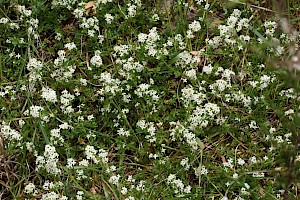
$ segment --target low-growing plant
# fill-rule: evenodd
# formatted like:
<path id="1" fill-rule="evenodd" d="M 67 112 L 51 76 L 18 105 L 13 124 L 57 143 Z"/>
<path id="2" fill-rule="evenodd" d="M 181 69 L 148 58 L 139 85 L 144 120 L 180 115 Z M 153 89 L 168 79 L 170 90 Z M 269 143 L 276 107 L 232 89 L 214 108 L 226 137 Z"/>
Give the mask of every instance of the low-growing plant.
<path id="1" fill-rule="evenodd" d="M 296 77 L 299 67 L 289 48 L 293 45 L 295 55 L 298 50 L 299 35 L 285 33 L 280 27 L 276 16 L 265 2 L 250 3 L 226 1 L 226 3 L 214 0 L 175 1 L 107 0 L 84 1 L 72 0 L 55 0 L 51 1 L 0 1 L 0 78 L 1 136 L 5 152 L 13 162 L 8 164 L 11 175 L 6 176 L 11 180 L 1 181 L 2 199 L 122 199 L 126 200 L 147 199 L 297 199 L 299 190 L 299 140 L 298 127 L 299 93 L 298 80 L 290 77 L 283 79 L 284 71 L 267 69 L 267 66 L 280 66 L 280 59 L 293 64 L 291 77 Z M 294 5 L 289 7 L 289 16 L 295 10 Z M 0 171 L 4 161 L 0 154 Z"/>

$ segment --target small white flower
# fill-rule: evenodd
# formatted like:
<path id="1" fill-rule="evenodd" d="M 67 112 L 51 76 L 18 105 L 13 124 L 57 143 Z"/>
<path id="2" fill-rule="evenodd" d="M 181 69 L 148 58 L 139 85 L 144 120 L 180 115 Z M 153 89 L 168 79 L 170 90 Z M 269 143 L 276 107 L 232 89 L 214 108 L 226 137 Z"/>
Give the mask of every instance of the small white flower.
<path id="1" fill-rule="evenodd" d="M 48 87 L 43 87 L 42 90 L 42 96 L 41 94 L 42 98 L 43 98 L 47 101 L 54 103 L 58 101 L 57 100 L 56 91 L 55 91 L 52 89 Z"/>
<path id="2" fill-rule="evenodd" d="M 234 173 L 233 176 L 234 179 L 237 179 L 238 178 L 238 174 L 236 173 Z"/>
<path id="3" fill-rule="evenodd" d="M 76 49 L 76 46 L 74 42 L 69 43 L 65 44 L 65 46 L 64 47 L 68 49 L 70 52 L 72 49 Z"/>
<path id="4" fill-rule="evenodd" d="M 240 158 L 237 160 L 239 165 L 244 165 L 245 163 L 246 162 L 242 159 Z"/>
<path id="5" fill-rule="evenodd" d="M 122 187 L 121 190 L 121 194 L 126 195 L 128 191 L 126 187 Z"/>
<path id="6" fill-rule="evenodd" d="M 208 66 L 204 66 L 202 71 L 204 72 L 202 73 L 211 74 L 213 67 L 209 64 Z"/>
<path id="7" fill-rule="evenodd" d="M 26 185 L 25 188 L 25 193 L 30 194 L 34 193 L 35 189 L 35 185 L 32 183 L 30 183 Z"/>
<path id="8" fill-rule="evenodd" d="M 107 13 L 109 14 L 105 14 L 105 16 L 104 16 L 107 23 L 110 24 L 111 24 L 114 18 L 111 14 Z"/>
<path id="9" fill-rule="evenodd" d="M 114 175 L 110 177 L 109 182 L 115 185 L 118 185 L 118 182 L 120 178 L 120 175 L 114 176 L 116 175 Z"/>
<path id="10" fill-rule="evenodd" d="M 256 164 L 257 162 L 257 160 L 255 156 L 252 156 L 249 160 L 251 164 Z"/>
<path id="11" fill-rule="evenodd" d="M 201 28 L 200 22 L 196 21 L 194 21 L 190 24 L 189 25 L 189 29 L 190 29 L 194 32 L 198 32 Z"/>

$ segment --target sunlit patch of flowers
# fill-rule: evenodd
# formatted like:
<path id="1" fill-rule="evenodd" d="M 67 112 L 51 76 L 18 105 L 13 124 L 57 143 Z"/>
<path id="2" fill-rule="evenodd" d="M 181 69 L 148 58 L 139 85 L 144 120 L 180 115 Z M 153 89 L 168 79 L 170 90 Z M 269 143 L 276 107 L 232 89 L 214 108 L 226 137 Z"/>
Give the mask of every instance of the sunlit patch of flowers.
<path id="1" fill-rule="evenodd" d="M 73 0 L 65 1 L 55 0 L 45 4 L 41 9 L 48 11 L 47 17 L 35 9 L 35 3 L 16 5 L 4 17 L 0 15 L 1 41 L 3 54 L 0 58 L 1 72 L 0 98 L 1 112 L 0 138 L 4 138 L 6 150 L 13 152 L 23 162 L 25 173 L 21 188 L 23 192 L 20 198 L 61 199 L 109 199 L 114 198 L 129 200 L 149 198 L 156 199 L 188 198 L 193 199 L 238 199 L 282 197 L 285 189 L 275 184 L 277 171 L 272 171 L 283 148 L 292 148 L 294 136 L 291 130 L 283 124 L 282 118 L 276 116 L 274 105 L 281 109 L 283 118 L 291 123 L 298 118 L 299 95 L 294 88 L 286 87 L 273 72 L 266 70 L 266 57 L 260 57 L 252 50 L 251 45 L 263 51 L 269 56 L 282 57 L 285 53 L 285 45 L 300 38 L 276 34 L 278 24 L 271 19 L 257 24 L 253 19 L 251 9 L 233 9 L 215 24 L 207 23 L 217 6 L 207 1 L 198 0 L 194 5 L 180 1 L 171 5 L 178 9 L 195 10 L 197 18 L 187 21 L 168 21 L 164 14 L 154 9 L 150 12 L 141 0 L 127 0 L 119 2 L 111 0 L 81 1 Z M 50 29 L 46 25 L 55 24 L 55 30 Z M 271 47 L 267 45 L 271 42 L 275 44 Z"/>

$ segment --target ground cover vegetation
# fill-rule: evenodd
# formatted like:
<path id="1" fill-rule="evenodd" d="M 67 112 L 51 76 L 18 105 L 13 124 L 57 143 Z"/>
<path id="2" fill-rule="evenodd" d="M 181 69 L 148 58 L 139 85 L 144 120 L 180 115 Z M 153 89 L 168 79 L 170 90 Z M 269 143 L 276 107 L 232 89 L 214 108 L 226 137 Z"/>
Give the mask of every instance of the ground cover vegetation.
<path id="1" fill-rule="evenodd" d="M 109 0 L 82 1 L 76 0 L 29 1 L 1 0 L 0 5 L 0 166 L 0 199 L 42 199 L 46 200 L 85 199 L 113 199 L 117 200 L 158 199 L 299 199 L 299 125 L 299 86 L 297 76 L 300 65 L 298 49 L 299 4 L 295 1 L 287 1 L 283 5 L 266 1 L 248 1 L 241 2 L 209 0 L 173 1 Z"/>

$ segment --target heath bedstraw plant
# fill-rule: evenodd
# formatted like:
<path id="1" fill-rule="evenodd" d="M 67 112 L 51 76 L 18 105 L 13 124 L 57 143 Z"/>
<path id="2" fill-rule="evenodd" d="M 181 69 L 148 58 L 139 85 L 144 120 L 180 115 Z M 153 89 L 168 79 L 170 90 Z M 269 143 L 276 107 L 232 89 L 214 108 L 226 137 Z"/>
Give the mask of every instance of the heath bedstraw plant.
<path id="1" fill-rule="evenodd" d="M 299 187 L 297 170 L 300 164 L 298 128 L 293 123 L 298 121 L 299 95 L 296 83 L 290 86 L 288 80 L 279 79 L 281 73 L 267 69 L 271 59 L 288 59 L 296 70 L 298 61 L 295 56 L 290 60 L 286 50 L 290 44 L 299 42 L 299 36 L 285 33 L 280 30 L 276 16 L 271 13 L 263 18 L 264 2 L 257 4 L 238 3 L 226 8 L 224 2 L 207 0 L 158 2 L 135 0 L 104 0 L 86 1 L 70 0 L 66 1 L 54 0 L 45 2 L 37 1 L 1 1 L 0 8 L 0 127 L 5 153 L 14 155 L 16 162 L 14 176 L 10 181 L 1 182 L 0 198 L 15 199 L 79 199 L 121 199 L 125 200 L 144 199 L 267 199 L 298 198 Z M 3 160 L 0 154 L 0 171 L 3 167 Z M 285 182 L 283 176 L 289 176 L 289 181 Z M 158 6 L 165 5 L 165 10 Z"/>

